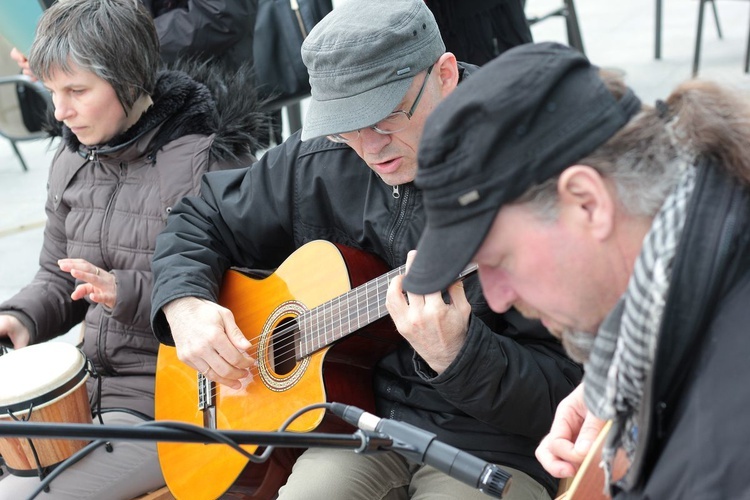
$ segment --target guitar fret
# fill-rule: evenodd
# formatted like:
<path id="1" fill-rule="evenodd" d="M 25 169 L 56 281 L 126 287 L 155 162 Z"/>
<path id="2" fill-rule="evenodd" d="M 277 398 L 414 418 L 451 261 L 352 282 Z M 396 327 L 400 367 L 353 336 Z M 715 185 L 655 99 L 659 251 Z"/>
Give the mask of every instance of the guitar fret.
<path id="1" fill-rule="evenodd" d="M 304 357 L 331 344 L 336 341 L 388 315 L 385 303 L 385 295 L 392 279 L 397 276 L 405 273 L 405 266 L 400 266 L 314 308 L 305 315 L 306 330 L 303 336 L 300 355 Z M 477 269 L 477 265 L 469 265 L 459 276 L 459 280 Z"/>

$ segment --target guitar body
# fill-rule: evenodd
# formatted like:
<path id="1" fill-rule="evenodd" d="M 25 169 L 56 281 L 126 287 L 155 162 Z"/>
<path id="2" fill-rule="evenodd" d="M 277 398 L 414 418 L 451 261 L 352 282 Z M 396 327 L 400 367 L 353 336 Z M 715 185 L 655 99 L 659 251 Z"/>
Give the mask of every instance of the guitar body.
<path id="1" fill-rule="evenodd" d="M 249 353 L 259 363 L 241 389 L 236 390 L 208 381 L 177 358 L 175 348 L 161 345 L 158 356 L 156 379 L 155 415 L 157 420 L 175 420 L 221 430 L 276 431 L 289 416 L 304 406 L 329 401 L 337 401 L 355 405 L 373 411 L 372 384 L 372 368 L 381 357 L 393 349 L 400 338 L 389 318 L 382 318 L 349 336 L 302 358 L 295 357 L 294 341 L 300 334 L 295 321 L 301 314 L 341 295 L 364 282 L 387 271 L 387 267 L 377 258 L 368 254 L 322 241 L 314 241 L 298 249 L 271 276 L 256 280 L 232 269 L 225 274 L 218 302 L 232 311 L 239 327 L 253 345 Z M 186 443 L 158 443 L 158 453 L 163 474 L 170 490 L 179 500 L 219 498 L 242 476 L 241 484 L 249 477 L 251 484 L 245 484 L 243 493 L 257 499 L 272 498 L 284 482 L 295 457 L 276 460 L 269 464 L 249 464 L 246 458 L 225 445 Z M 286 430 L 301 432 L 351 430 L 332 418 L 329 423 L 323 410 L 314 410 L 296 419 Z M 201 386 L 208 387 L 210 405 L 201 409 Z M 253 453 L 258 446 L 246 445 L 244 449 Z"/>

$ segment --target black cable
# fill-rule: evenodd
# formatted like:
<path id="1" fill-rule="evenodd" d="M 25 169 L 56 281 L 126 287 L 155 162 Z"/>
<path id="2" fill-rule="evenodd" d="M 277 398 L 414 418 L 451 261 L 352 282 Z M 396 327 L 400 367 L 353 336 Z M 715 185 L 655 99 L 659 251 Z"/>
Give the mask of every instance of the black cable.
<path id="1" fill-rule="evenodd" d="M 33 500 L 44 490 L 49 487 L 49 483 L 65 470 L 79 461 L 97 448 L 107 443 L 107 440 L 97 440 L 90 443 L 67 459 L 63 462 L 41 481 L 36 490 L 34 490 L 28 498 L 28 500 Z"/>
<path id="2" fill-rule="evenodd" d="M 262 454 L 258 455 L 245 451 L 238 443 L 223 435 L 218 429 L 208 429 L 184 422 L 172 421 L 146 421 L 134 427 L 159 427 L 176 429 L 191 432 L 212 441 L 229 446 L 253 463 L 262 463 L 266 461 L 274 450 L 273 446 L 266 447 Z M 43 491 L 48 488 L 50 483 L 65 470 L 78 462 L 97 448 L 108 443 L 108 440 L 99 439 L 90 443 L 60 464 L 47 476 L 42 480 L 36 490 L 31 493 L 27 500 L 33 500 Z M 321 408 L 330 409 L 332 404 L 326 402 L 309 405 L 295 412 L 282 423 L 278 431 L 284 431 L 296 418 L 309 411 Z"/>

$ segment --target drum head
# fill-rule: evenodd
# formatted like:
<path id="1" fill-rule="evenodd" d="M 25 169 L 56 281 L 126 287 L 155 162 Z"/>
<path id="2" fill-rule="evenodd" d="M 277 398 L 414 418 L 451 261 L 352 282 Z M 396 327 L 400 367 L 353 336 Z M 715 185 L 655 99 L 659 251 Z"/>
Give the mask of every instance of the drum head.
<path id="1" fill-rule="evenodd" d="M 51 394 L 50 399 L 56 398 L 55 392 L 69 385 L 74 386 L 87 376 L 85 369 L 85 357 L 75 346 L 61 342 L 48 342 L 14 350 L 0 357 L 0 414 L 7 414 L 8 409 L 13 412 L 18 411 L 18 405 L 33 401 L 35 406 L 39 406 L 39 399 Z"/>

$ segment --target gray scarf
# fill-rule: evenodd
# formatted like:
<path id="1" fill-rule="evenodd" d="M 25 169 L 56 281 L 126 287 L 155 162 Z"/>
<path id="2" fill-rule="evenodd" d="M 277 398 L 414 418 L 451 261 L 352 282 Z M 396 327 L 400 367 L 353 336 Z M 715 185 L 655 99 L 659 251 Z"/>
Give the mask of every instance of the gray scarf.
<path id="1" fill-rule="evenodd" d="M 644 241 L 625 293 L 599 328 L 586 369 L 584 381 L 586 406 L 598 418 L 613 421 L 612 429 L 602 452 L 602 458 L 608 485 L 613 458 L 618 447 L 622 447 L 631 461 L 634 455 L 638 431 L 637 420 L 645 383 L 651 371 L 677 247 L 685 224 L 688 203 L 695 184 L 695 168 L 684 166 L 682 176 L 659 210 Z"/>

